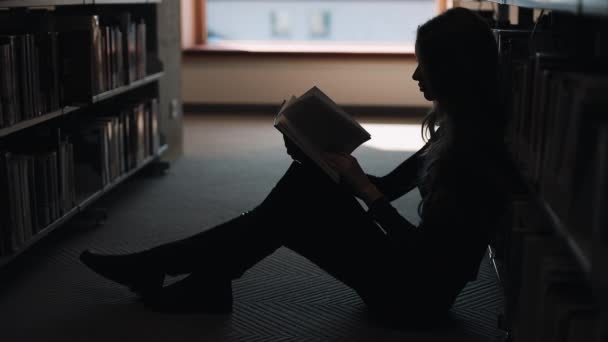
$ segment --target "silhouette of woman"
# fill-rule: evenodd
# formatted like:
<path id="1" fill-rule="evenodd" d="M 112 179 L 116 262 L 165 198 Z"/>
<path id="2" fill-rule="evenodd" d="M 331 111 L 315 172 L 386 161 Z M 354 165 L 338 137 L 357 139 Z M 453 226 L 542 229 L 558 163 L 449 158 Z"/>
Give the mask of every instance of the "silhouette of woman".
<path id="1" fill-rule="evenodd" d="M 488 24 L 479 16 L 464 8 L 451 9 L 420 26 L 417 33 L 416 48 L 418 66 L 413 76 L 425 98 L 434 103 L 434 109 L 424 118 L 423 129 L 426 145 L 382 178 L 365 174 L 354 157 L 347 155 L 327 154 L 328 160 L 341 176 L 340 184 L 334 183 L 286 139 L 287 151 L 295 160 L 266 198 L 251 211 L 188 238 L 127 255 L 101 255 L 86 251 L 81 254 L 81 261 L 99 274 L 124 285 L 140 295 L 147 307 L 166 312 L 230 313 L 232 309 L 232 280 L 240 277 L 248 269 L 280 247 L 285 246 L 307 258 L 358 293 L 373 316 L 388 321 L 428 323 L 445 315 L 466 283 L 474 278 L 494 230 L 509 203 L 504 182 L 503 116 L 499 107 L 497 91 L 497 47 Z M 422 200 L 418 208 L 422 223 L 415 226 L 402 217 L 389 203 L 415 187 L 420 189 Z M 163 288 L 165 275 L 189 274 L 186 278 Z M 354 197 L 362 199 L 369 209 L 364 209 Z"/>

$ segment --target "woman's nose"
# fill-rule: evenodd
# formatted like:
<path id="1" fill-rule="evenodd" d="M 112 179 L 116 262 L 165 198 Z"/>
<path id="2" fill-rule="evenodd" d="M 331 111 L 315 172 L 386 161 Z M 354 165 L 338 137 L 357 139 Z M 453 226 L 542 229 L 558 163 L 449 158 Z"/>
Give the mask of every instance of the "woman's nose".
<path id="1" fill-rule="evenodd" d="M 420 80 L 419 79 L 419 66 L 417 66 L 413 74 L 412 75 L 412 79 L 416 81 Z"/>

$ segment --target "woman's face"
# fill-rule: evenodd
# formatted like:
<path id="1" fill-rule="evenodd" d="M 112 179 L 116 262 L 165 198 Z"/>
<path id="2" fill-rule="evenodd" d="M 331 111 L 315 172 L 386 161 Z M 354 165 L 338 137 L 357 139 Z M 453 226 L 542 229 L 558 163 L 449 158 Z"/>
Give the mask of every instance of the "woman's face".
<path id="1" fill-rule="evenodd" d="M 416 51 L 415 53 L 418 64 L 416 69 L 412 76 L 413 80 L 417 81 L 420 90 L 428 101 L 432 101 L 436 100 L 434 93 L 431 88 L 428 79 L 424 70 L 424 66 L 418 58 L 418 49 L 416 46 Z"/>

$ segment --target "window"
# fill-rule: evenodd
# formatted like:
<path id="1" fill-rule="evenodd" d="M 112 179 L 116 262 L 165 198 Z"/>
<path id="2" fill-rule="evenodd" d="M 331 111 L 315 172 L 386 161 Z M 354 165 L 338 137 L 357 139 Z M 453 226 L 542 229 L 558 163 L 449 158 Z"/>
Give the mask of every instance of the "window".
<path id="1" fill-rule="evenodd" d="M 446 0 L 190 0 L 195 3 L 194 11 L 200 14 L 198 25 L 193 25 L 200 39 L 197 44 L 228 46 L 238 44 L 251 46 L 256 44 L 289 45 L 349 45 L 353 46 L 378 45 L 412 46 L 415 40 L 416 30 L 419 25 L 434 16 L 441 4 L 445 4 Z"/>

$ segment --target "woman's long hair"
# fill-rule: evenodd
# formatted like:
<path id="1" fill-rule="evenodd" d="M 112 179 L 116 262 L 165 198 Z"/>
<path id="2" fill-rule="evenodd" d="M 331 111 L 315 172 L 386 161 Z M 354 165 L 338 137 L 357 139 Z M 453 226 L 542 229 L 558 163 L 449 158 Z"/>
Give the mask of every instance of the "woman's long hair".
<path id="1" fill-rule="evenodd" d="M 439 203 L 452 184 L 449 175 L 458 163 L 466 163 L 472 152 L 485 148 L 490 150 L 502 144 L 504 132 L 504 117 L 499 105 L 498 84 L 498 52 L 497 45 L 488 23 L 478 15 L 471 11 L 463 8 L 453 8 L 421 25 L 418 29 L 416 43 L 417 55 L 424 76 L 430 87 L 435 98 L 433 110 L 424 118 L 422 129 L 423 138 L 430 143 L 426 155 L 426 172 L 423 181 L 429 188 L 419 207 L 420 216 L 424 219 L 424 213 Z"/>

